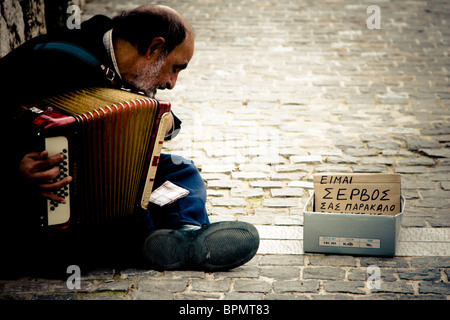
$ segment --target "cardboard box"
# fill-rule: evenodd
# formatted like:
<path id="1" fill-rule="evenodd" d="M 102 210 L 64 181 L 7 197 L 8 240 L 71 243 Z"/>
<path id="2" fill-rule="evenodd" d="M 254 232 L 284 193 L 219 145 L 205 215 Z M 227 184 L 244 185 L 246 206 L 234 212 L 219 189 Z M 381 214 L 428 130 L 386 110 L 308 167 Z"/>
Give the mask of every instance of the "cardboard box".
<path id="1" fill-rule="evenodd" d="M 395 215 L 401 212 L 400 196 L 401 194 L 401 178 L 400 174 L 380 174 L 352 173 L 350 174 L 318 174 L 314 175 L 315 207 L 316 212 L 325 212 L 356 213 L 376 215 Z"/>
<path id="2" fill-rule="evenodd" d="M 405 205 L 405 199 L 401 195 L 401 212 L 395 215 L 375 215 L 344 213 L 315 212 L 314 193 L 313 193 L 304 208 L 304 227 L 303 234 L 304 240 L 303 244 L 304 252 L 359 255 L 382 256 L 394 256 L 401 228 L 401 221 Z"/>

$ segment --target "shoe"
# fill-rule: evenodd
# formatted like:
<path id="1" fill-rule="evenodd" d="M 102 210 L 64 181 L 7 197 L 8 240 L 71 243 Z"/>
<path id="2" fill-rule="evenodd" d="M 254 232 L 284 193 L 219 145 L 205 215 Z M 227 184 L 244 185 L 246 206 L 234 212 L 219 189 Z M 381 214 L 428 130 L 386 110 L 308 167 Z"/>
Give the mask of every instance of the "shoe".
<path id="1" fill-rule="evenodd" d="M 257 230 L 253 225 L 243 222 L 220 222 L 206 225 L 200 229 L 188 231 L 163 229 L 154 231 L 145 239 L 143 252 L 144 259 L 152 268 L 164 270 L 199 270 L 211 272 L 216 271 L 222 271 L 232 269 L 244 264 L 253 258 L 257 251 L 259 246 L 259 235 Z"/>

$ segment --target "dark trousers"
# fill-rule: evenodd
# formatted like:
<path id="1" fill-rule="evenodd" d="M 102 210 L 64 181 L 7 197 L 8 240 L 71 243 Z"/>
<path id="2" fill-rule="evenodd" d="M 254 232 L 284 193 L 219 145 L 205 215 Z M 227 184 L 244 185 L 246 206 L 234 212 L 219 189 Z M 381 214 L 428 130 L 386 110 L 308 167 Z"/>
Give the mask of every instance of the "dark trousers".
<path id="1" fill-rule="evenodd" d="M 169 181 L 189 191 L 187 196 L 178 200 L 173 203 L 161 207 L 158 205 L 150 203 L 148 211 L 142 221 L 147 231 L 151 231 L 159 229 L 176 229 L 186 224 L 201 226 L 205 224 L 210 224 L 205 206 L 206 200 L 206 189 L 205 184 L 196 167 L 191 161 L 175 155 L 161 154 L 155 180 L 154 189 L 157 188 L 167 181 Z"/>

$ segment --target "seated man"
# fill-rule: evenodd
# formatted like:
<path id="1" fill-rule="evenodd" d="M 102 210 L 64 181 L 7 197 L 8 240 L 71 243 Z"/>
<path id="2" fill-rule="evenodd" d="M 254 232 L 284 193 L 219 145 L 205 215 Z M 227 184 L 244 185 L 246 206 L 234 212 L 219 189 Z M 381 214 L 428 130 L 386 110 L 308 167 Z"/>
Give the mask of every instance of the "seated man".
<path id="1" fill-rule="evenodd" d="M 210 271 L 232 269 L 247 262 L 255 255 L 259 245 L 259 237 L 255 226 L 241 222 L 223 222 L 210 224 L 205 207 L 206 197 L 206 186 L 193 163 L 180 157 L 162 154 L 155 179 L 155 189 L 168 181 L 189 191 L 189 195 L 163 207 L 150 203 L 148 212 L 136 212 L 132 219 L 120 221 L 113 226 L 94 231 L 95 237 L 87 233 L 77 234 L 71 231 L 57 233 L 40 230 L 37 222 L 36 201 L 40 196 L 58 202 L 66 201 L 55 193 L 71 182 L 73 177 L 67 177 L 55 182 L 51 182 L 59 173 L 58 163 L 62 160 L 60 155 L 49 157 L 47 151 L 39 150 L 29 143 L 29 138 L 13 125 L 18 106 L 36 103 L 43 98 L 79 88 L 95 86 L 121 88 L 153 97 L 158 89 L 171 89 L 175 86 L 179 72 L 186 68 L 194 52 L 194 33 L 191 27 L 181 15 L 171 8 L 160 6 L 143 6 L 126 12 L 112 19 L 99 15 L 81 24 L 81 29 L 39 36 L 27 42 L 0 60 L 0 73 L 7 83 L 0 88 L 5 122 L 3 126 L 4 154 L 2 165 L 6 190 L 1 192 L 3 208 L 0 219 L 1 231 L 0 245 L 12 258 L 4 257 L 2 264 L 17 258 L 33 263 L 29 257 L 37 246 L 39 251 L 62 243 L 70 251 L 84 243 L 83 251 L 97 243 L 103 244 L 102 249 L 114 247 L 108 254 L 121 254 L 117 251 L 141 252 L 147 267 L 166 270 L 179 269 L 193 269 Z M 88 51 L 102 63 L 102 69 L 97 69 L 71 53 L 58 50 L 42 50 L 42 44 L 55 41 L 73 44 Z M 166 138 L 171 139 L 179 130 L 181 121 L 172 114 Z M 71 259 L 70 265 L 78 262 Z"/>

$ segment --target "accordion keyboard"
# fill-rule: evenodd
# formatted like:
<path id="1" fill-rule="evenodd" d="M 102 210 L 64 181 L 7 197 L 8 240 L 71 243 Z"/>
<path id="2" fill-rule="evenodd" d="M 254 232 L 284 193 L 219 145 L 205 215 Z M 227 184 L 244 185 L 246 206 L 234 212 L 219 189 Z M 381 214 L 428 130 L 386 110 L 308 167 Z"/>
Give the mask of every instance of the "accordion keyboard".
<path id="1" fill-rule="evenodd" d="M 56 194 L 64 198 L 66 202 L 65 204 L 55 202 L 51 200 L 47 200 L 47 222 L 49 226 L 63 224 L 68 222 L 70 218 L 70 188 L 68 184 L 66 187 L 57 191 Z M 56 137 L 45 138 L 45 147 L 49 154 L 49 157 L 60 153 L 64 155 L 64 159 L 60 163 L 59 167 L 60 171 L 59 175 L 54 181 L 58 181 L 65 177 L 67 177 L 69 173 L 69 147 L 67 138 L 63 136 L 56 136 Z"/>

